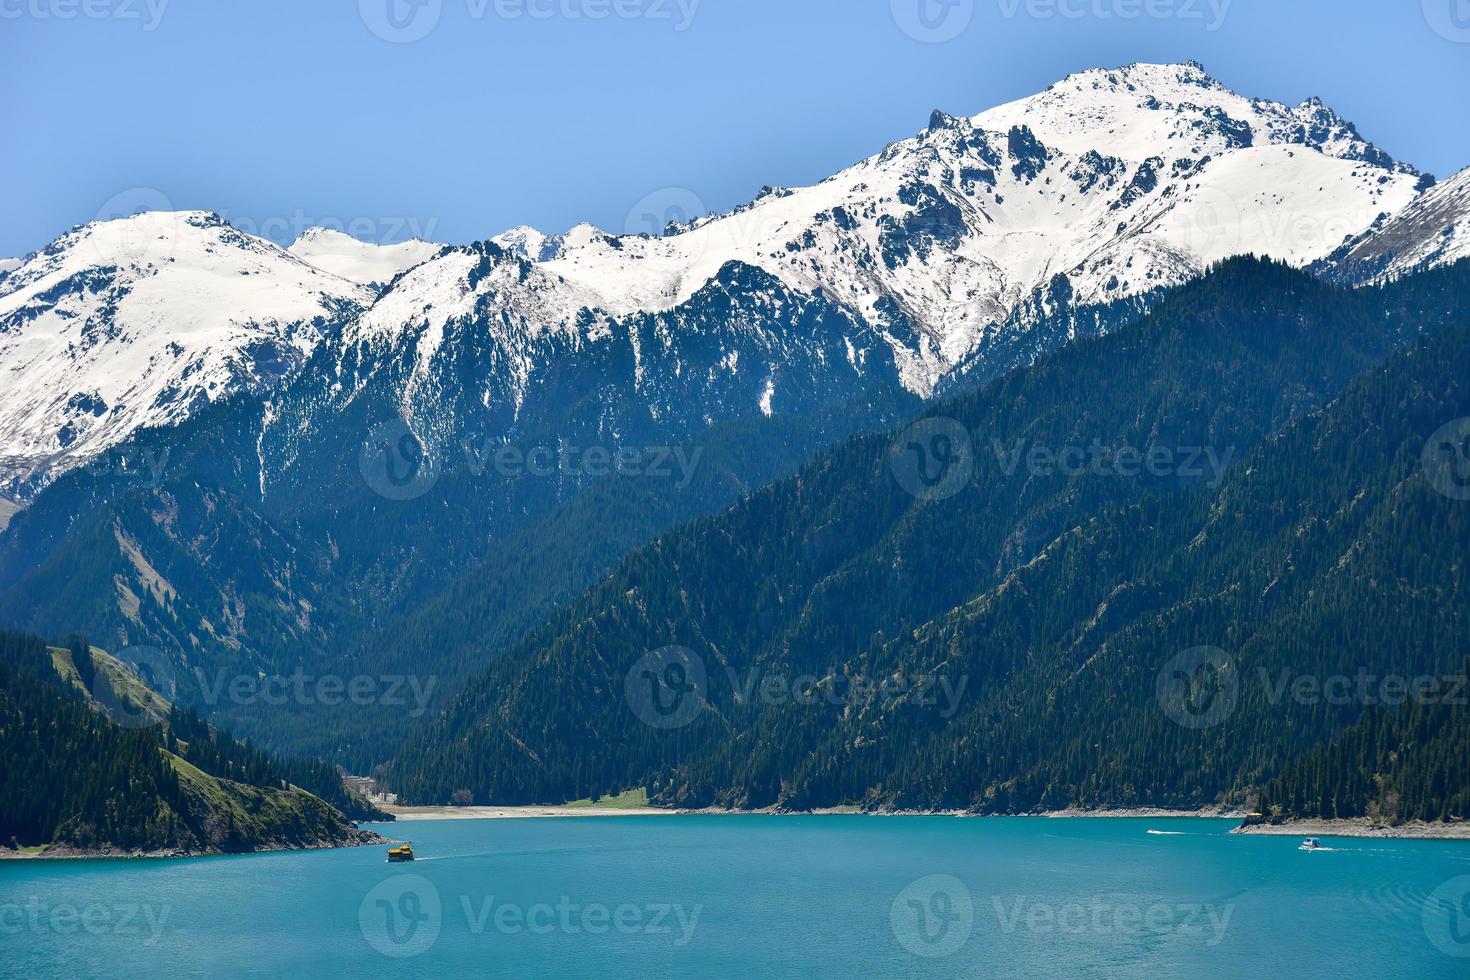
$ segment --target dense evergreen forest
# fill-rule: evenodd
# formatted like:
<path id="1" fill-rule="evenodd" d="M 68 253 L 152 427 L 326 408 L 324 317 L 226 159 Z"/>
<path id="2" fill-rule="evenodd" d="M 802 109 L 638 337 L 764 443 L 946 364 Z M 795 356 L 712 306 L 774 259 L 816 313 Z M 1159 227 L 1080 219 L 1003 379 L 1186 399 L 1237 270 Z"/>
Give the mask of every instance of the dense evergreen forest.
<path id="1" fill-rule="evenodd" d="M 1330 819 L 1366 818 L 1388 824 L 1416 821 L 1428 822 L 1470 819 L 1470 709 L 1466 705 L 1467 691 L 1462 679 L 1470 675 L 1469 663 L 1458 672 L 1453 683 L 1443 689 L 1444 698 L 1409 701 L 1401 705 L 1365 712 L 1359 723 L 1294 763 L 1264 788 L 1258 810 L 1267 820 L 1291 816 Z"/>
<path id="2" fill-rule="evenodd" d="M 344 787 L 335 769 L 320 762 L 282 762 L 201 721 L 193 711 L 170 710 L 162 725 L 119 724 L 106 709 L 136 695 L 100 667 L 86 641 L 73 641 L 67 649 L 50 648 L 39 638 L 0 631 L 0 843 L 7 847 L 46 845 L 88 852 L 239 852 L 263 847 L 338 844 L 362 838 L 347 819 L 384 819 L 384 815 Z"/>
<path id="3" fill-rule="evenodd" d="M 679 805 L 939 807 L 1010 813 L 1065 806 L 1252 804 L 1259 797 L 1305 813 L 1305 788 L 1327 763 L 1311 761 L 1336 737 L 1372 724 L 1376 705 L 1300 697 L 1280 682 L 1360 673 L 1447 676 L 1460 668 L 1470 615 L 1470 505 L 1436 490 L 1422 460 L 1429 435 L 1470 412 L 1470 263 L 1371 289 L 1344 291 L 1275 263 L 1239 258 L 1165 297 L 1148 316 L 1103 338 L 1085 340 L 928 413 L 945 432 L 966 435 L 966 481 L 952 494 L 909 493 L 895 461 L 920 435 L 858 437 L 721 515 L 697 521 L 627 556 L 610 577 L 492 664 L 385 768 L 391 786 L 415 802 L 553 802 L 645 786 L 654 801 Z M 1454 785 L 1403 759 L 1428 747 L 1421 724 L 1380 768 L 1401 782 L 1394 817 L 1460 814 Z M 674 678 L 695 694 L 699 709 L 676 724 L 648 723 L 631 695 L 634 684 Z M 1058 451 L 1103 446 L 1101 466 L 1055 466 Z M 1162 449 L 1174 466 L 1125 467 L 1123 450 Z M 1183 658 L 1190 671 L 1181 690 L 1163 684 Z M 1446 734 L 1440 751 L 1463 764 L 1465 747 Z M 1353 791 L 1337 807 L 1367 809 L 1371 794 Z M 1224 711 L 1200 709 L 1202 677 Z M 788 693 L 802 678 L 813 680 L 810 699 Z M 1033 446 L 1052 452 L 1050 466 L 1024 454 Z M 898 695 L 871 694 L 886 679 Z"/>

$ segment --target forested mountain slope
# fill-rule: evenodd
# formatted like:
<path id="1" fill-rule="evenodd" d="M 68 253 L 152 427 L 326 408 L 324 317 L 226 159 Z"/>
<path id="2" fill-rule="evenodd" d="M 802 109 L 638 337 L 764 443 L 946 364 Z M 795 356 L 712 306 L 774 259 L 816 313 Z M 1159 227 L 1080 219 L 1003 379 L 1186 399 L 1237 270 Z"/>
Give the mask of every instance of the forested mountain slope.
<path id="1" fill-rule="evenodd" d="M 1286 615 L 1275 597 L 1324 603 L 1321 580 L 1286 573 L 1307 558 L 1283 513 L 1299 514 L 1305 534 L 1356 497 L 1413 481 L 1403 468 L 1458 405 L 1453 360 L 1470 274 L 1464 264 L 1380 289 L 1344 292 L 1272 263 L 1236 259 L 1172 295 L 1143 320 L 1101 340 L 1082 342 L 934 412 L 935 421 L 893 437 L 860 437 L 717 517 L 697 522 L 629 556 L 611 577 L 494 666 L 396 758 L 389 775 L 395 789 L 427 802 L 466 788 L 478 801 L 545 801 L 644 785 L 665 802 L 747 805 L 859 802 L 1011 809 L 1063 803 L 1212 800 L 1245 788 L 1286 761 L 1255 739 L 1232 739 L 1233 756 L 1167 719 L 1151 685 L 1169 657 L 1200 645 L 1231 649 Z M 751 696 L 750 679 L 941 677 L 954 685 L 967 684 L 951 715 L 826 698 L 816 707 Z M 702 667 L 702 709 L 670 732 L 645 725 L 624 699 L 626 679 L 643 657 L 672 645 L 691 652 L 675 673 Z M 1346 592 L 1361 610 L 1402 617 L 1434 609 L 1436 630 L 1457 615 L 1458 565 L 1442 568 L 1457 512 L 1422 486 L 1417 497 L 1374 514 L 1447 533 L 1422 561 L 1438 602 L 1407 607 Z M 1402 543 L 1369 525 L 1334 526 L 1322 545 L 1395 563 Z M 947 449 L 969 479 L 926 487 L 912 467 L 914 444 L 934 456 Z M 1342 412 L 1374 417 L 1424 387 L 1419 413 L 1357 433 Z M 1289 713 L 1279 721 L 1301 751 L 1352 718 L 1319 714 L 1305 731 Z M 1323 606 L 1320 617 L 1295 627 L 1307 638 L 1352 628 Z M 1113 696 L 1105 712 L 1063 682 L 1086 677 Z M 1384 373 L 1375 365 L 1424 329 L 1436 334 Z M 1220 604 L 1248 586 L 1265 591 L 1272 605 Z M 1208 529 L 1221 544 L 1199 557 L 1188 546 Z M 1444 652 L 1425 645 L 1416 659 L 1427 664 Z M 1351 394 L 1317 417 L 1360 374 Z M 1183 611 L 1207 618 L 1185 629 Z M 1155 449 L 1163 466 L 1139 463 Z"/>

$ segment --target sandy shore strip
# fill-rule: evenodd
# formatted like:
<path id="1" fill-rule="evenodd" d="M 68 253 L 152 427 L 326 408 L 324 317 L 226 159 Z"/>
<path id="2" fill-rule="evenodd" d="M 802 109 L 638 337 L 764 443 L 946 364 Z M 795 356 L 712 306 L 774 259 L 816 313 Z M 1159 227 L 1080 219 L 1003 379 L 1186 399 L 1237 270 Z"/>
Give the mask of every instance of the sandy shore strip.
<path id="1" fill-rule="evenodd" d="M 1395 826 L 1379 824 L 1365 820 L 1304 820 L 1273 824 L 1258 824 L 1236 828 L 1232 833 L 1247 835 L 1337 837 L 1395 839 L 1421 839 L 1470 840 L 1470 823 L 1411 823 Z"/>
<path id="2" fill-rule="evenodd" d="M 1160 818 L 1213 819 L 1230 819 L 1243 820 L 1247 814 L 1239 810 L 1215 808 L 1208 808 L 1185 810 L 1163 808 L 1139 807 L 1095 810 L 1069 809 L 1041 813 L 1035 815 L 1048 818 L 1098 818 L 1121 819 Z"/>
<path id="3" fill-rule="evenodd" d="M 790 816 L 863 815 L 875 817 L 938 816 L 977 818 L 984 816 L 963 811 L 882 810 L 866 812 L 855 806 L 826 808 L 808 811 L 789 811 L 770 808 L 735 810 L 714 808 L 696 809 L 678 809 L 647 807 L 615 807 L 551 805 L 533 806 L 401 806 L 378 803 L 379 808 L 403 821 L 424 820 L 467 820 L 584 817 L 711 815 L 775 815 Z M 1081 810 L 1071 809 L 1023 816 L 1053 818 L 1220 818 L 1243 819 L 1244 813 L 1219 809 L 1181 810 L 1158 808 L 1127 808 L 1102 810 Z"/>
<path id="4" fill-rule="evenodd" d="M 476 820 L 561 817 L 598 817 L 672 815 L 689 812 L 654 808 L 634 808 L 543 806 L 403 806 L 375 803 L 381 810 L 392 815 L 399 821 L 430 820 Z"/>

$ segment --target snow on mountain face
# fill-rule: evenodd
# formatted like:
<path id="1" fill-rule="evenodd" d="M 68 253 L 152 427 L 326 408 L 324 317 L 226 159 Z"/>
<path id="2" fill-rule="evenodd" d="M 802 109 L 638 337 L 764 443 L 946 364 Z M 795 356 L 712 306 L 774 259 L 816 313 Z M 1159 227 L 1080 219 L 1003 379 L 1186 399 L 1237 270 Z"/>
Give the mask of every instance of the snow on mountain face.
<path id="1" fill-rule="evenodd" d="M 267 385 L 298 367 L 332 323 L 352 315 L 372 299 L 369 290 L 314 267 L 265 240 L 239 232 L 216 215 L 204 212 L 151 212 L 73 229 L 0 280 L 0 377 L 5 396 L 0 402 L 0 492 L 24 495 L 49 476 L 109 449 L 141 426 L 177 423 L 199 406 L 241 388 Z"/>
<path id="2" fill-rule="evenodd" d="M 1140 65 L 1075 74 L 1044 92 L 966 120 L 935 112 L 928 130 L 809 188 L 767 190 L 753 203 L 726 215 L 695 221 L 664 237 L 614 236 L 583 225 L 554 240 L 519 228 L 505 240 L 529 259 L 536 253 L 543 269 L 599 296 L 598 306 L 615 316 L 679 306 L 732 259 L 763 269 L 789 285 L 839 302 L 886 334 L 910 389 L 926 394 L 949 367 L 984 343 L 1010 313 L 1040 293 L 1064 295 L 1073 303 L 1106 302 L 1181 282 L 1228 255 L 1253 252 L 1308 265 L 1414 199 L 1422 182 L 1416 171 L 1387 157 L 1316 99 L 1294 107 L 1240 97 L 1210 77 L 1197 65 Z"/>
<path id="3" fill-rule="evenodd" d="M 663 236 L 611 234 L 584 223 L 554 237 L 522 226 L 473 247 L 447 248 L 417 241 L 382 247 L 316 228 L 286 251 L 237 231 L 215 216 L 150 214 L 78 229 L 0 278 L 0 375 L 16 392 L 0 408 L 0 493 L 40 466 L 65 466 L 111 445 L 139 425 L 175 421 L 201 400 L 289 373 L 314 348 L 328 319 L 341 319 L 343 355 L 365 360 L 411 337 L 416 363 L 403 379 L 403 403 L 424 401 L 431 361 L 455 339 L 491 340 L 504 362 L 494 375 L 515 411 L 540 357 L 626 332 L 642 371 L 635 318 L 659 317 L 660 330 L 705 315 L 685 305 L 731 270 L 758 270 L 768 281 L 740 273 L 743 301 L 758 307 L 749 290 L 820 299 L 854 325 L 853 350 L 875 340 L 887 347 L 905 387 L 928 395 L 949 370 L 1004 347 L 1020 317 L 1127 299 L 1195 277 L 1210 263 L 1247 251 L 1311 265 L 1392 225 L 1393 215 L 1427 244 L 1403 260 L 1437 261 L 1463 252 L 1462 225 L 1439 217 L 1462 206 L 1455 180 L 1419 197 L 1427 180 L 1375 147 L 1317 99 L 1293 107 L 1234 94 L 1193 63 L 1091 70 L 1070 76 L 1045 91 L 967 119 L 935 112 L 925 130 L 809 188 L 769 188 L 734 212 L 669 225 Z"/>
<path id="4" fill-rule="evenodd" d="M 364 242 L 340 231 L 316 227 L 308 230 L 288 248 L 291 253 L 322 270 L 359 284 L 380 287 L 389 283 L 399 274 L 431 258 L 444 246 L 416 239 L 389 245 Z"/>
<path id="5" fill-rule="evenodd" d="M 381 351 L 405 334 L 418 337 L 411 379 L 402 393 L 405 406 L 412 401 L 417 385 L 427 374 L 452 325 L 474 320 L 485 325 L 490 339 L 507 349 L 511 391 L 486 392 L 486 397 L 508 397 L 518 403 L 527 377 L 536 366 L 525 353 L 526 344 L 546 333 L 596 337 L 606 333 L 608 319 L 595 311 L 601 297 L 589 290 L 567 282 L 492 243 L 446 249 L 440 256 L 407 272 L 376 303 L 342 332 L 343 350 L 356 346 Z"/>
<path id="6" fill-rule="evenodd" d="M 1207 74 L 1199 64 L 1137 64 L 1114 70 L 1096 69 L 1070 75 L 1041 93 L 982 112 L 972 120 L 980 128 L 1003 132 L 1016 125 L 1028 126 L 1044 143 L 1075 155 L 1105 150 L 1127 160 L 1140 161 L 1152 156 L 1217 155 L 1227 151 L 1270 144 L 1293 144 L 1313 147 L 1332 157 L 1369 163 L 1382 168 L 1417 175 L 1413 167 L 1399 163 L 1361 138 L 1354 127 L 1314 97 L 1293 108 L 1273 101 L 1241 97 Z"/>
<path id="7" fill-rule="evenodd" d="M 22 264 L 22 260 L 17 258 L 0 259 L 0 274 L 4 274 L 19 268 Z"/>
<path id="8" fill-rule="evenodd" d="M 1380 281 L 1397 277 L 1422 267 L 1445 265 L 1470 257 L 1470 167 L 1428 190 L 1403 210 L 1377 224 L 1370 230 L 1346 245 L 1331 257 L 1332 264 L 1351 279 Z"/>
<path id="9" fill-rule="evenodd" d="M 550 236 L 534 228 L 527 226 L 518 226 L 491 238 L 493 242 L 508 252 L 534 262 L 546 261 L 556 257 L 560 250 L 562 239 L 558 236 Z"/>

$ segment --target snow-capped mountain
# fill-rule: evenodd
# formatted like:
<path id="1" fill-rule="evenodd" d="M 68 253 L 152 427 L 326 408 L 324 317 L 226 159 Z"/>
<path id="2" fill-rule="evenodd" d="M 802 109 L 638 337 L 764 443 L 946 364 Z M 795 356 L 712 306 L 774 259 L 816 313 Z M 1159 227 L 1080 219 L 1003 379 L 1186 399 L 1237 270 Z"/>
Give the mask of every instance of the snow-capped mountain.
<path id="1" fill-rule="evenodd" d="M 756 271 L 771 284 L 770 308 L 819 299 L 851 325 L 841 371 L 862 374 L 876 337 L 909 392 L 931 395 L 957 367 L 968 378 L 986 378 L 990 362 L 1010 367 L 1068 339 L 1067 310 L 1111 307 L 1199 275 L 1211 262 L 1249 251 L 1307 266 L 1394 254 L 1394 269 L 1464 255 L 1464 174 L 1439 186 L 1375 146 L 1316 98 L 1294 106 L 1234 94 L 1195 63 L 1084 70 L 1030 97 L 966 118 L 935 111 L 924 130 L 809 188 L 769 188 L 730 213 L 669 222 L 663 236 L 613 234 L 583 223 L 555 237 L 522 225 L 474 247 L 453 249 L 418 240 L 383 247 L 315 228 L 286 250 L 239 232 L 211 214 L 146 215 L 78 228 L 0 279 L 0 374 L 22 394 L 0 404 L 0 492 L 89 457 L 141 425 L 175 422 L 201 401 L 292 372 L 311 353 L 329 320 L 342 323 L 341 356 L 368 357 L 412 336 L 419 366 L 402 380 L 404 412 L 426 411 L 432 364 L 448 340 L 493 342 L 498 365 L 480 399 L 518 409 L 546 357 L 618 336 L 628 339 L 639 385 L 665 380 L 647 372 L 635 320 L 659 317 L 662 331 L 701 318 L 692 301 L 722 276 L 743 283 L 740 302 L 757 309 Z M 783 387 L 777 382 L 756 408 L 779 414 Z M 1042 337 L 1019 336 L 1043 316 L 1053 324 Z"/>
<path id="2" fill-rule="evenodd" d="M 177 424 L 201 405 L 242 388 L 262 388 L 295 371 L 333 324 L 349 318 L 372 300 L 368 289 L 316 268 L 267 241 L 242 233 L 208 212 L 153 212 L 79 227 L 32 256 L 0 280 L 0 372 L 5 394 L 0 403 L 0 492 L 23 497 L 48 475 L 98 455 L 142 426 Z"/>
<path id="3" fill-rule="evenodd" d="M 554 239 L 523 228 L 506 234 L 503 242 L 576 288 L 590 291 L 613 316 L 675 308 L 733 259 L 765 270 L 797 290 L 825 294 L 886 334 L 912 391 L 928 392 L 950 367 L 987 343 L 1012 312 L 1041 295 L 1062 295 L 1077 304 L 1112 301 L 1183 281 L 1226 256 L 1252 251 L 1307 265 L 1411 203 L 1426 182 L 1413 168 L 1392 159 L 1315 98 L 1295 107 L 1237 95 L 1192 63 L 1090 70 L 1071 76 L 1037 95 L 965 119 L 935 112 L 926 130 L 810 188 L 770 190 L 735 212 L 696 220 L 662 237 L 612 235 L 584 224 Z"/>
<path id="4" fill-rule="evenodd" d="M 442 250 L 443 246 L 415 238 L 401 243 L 385 245 L 361 241 L 341 231 L 319 227 L 309 229 L 287 250 L 320 269 L 359 284 L 380 288 L 391 282 L 399 274 L 429 259 Z"/>
<path id="5" fill-rule="evenodd" d="M 1369 230 L 1343 246 L 1329 258 L 1333 270 L 1353 281 L 1392 279 L 1423 267 L 1449 264 L 1470 256 L 1470 167 L 1429 189 L 1408 206 L 1392 216 L 1386 215 Z"/>
<path id="6" fill-rule="evenodd" d="M 11 258 L 7 259 L 0 259 L 0 276 L 20 267 L 23 263 L 23 260 L 16 258 Z"/>

